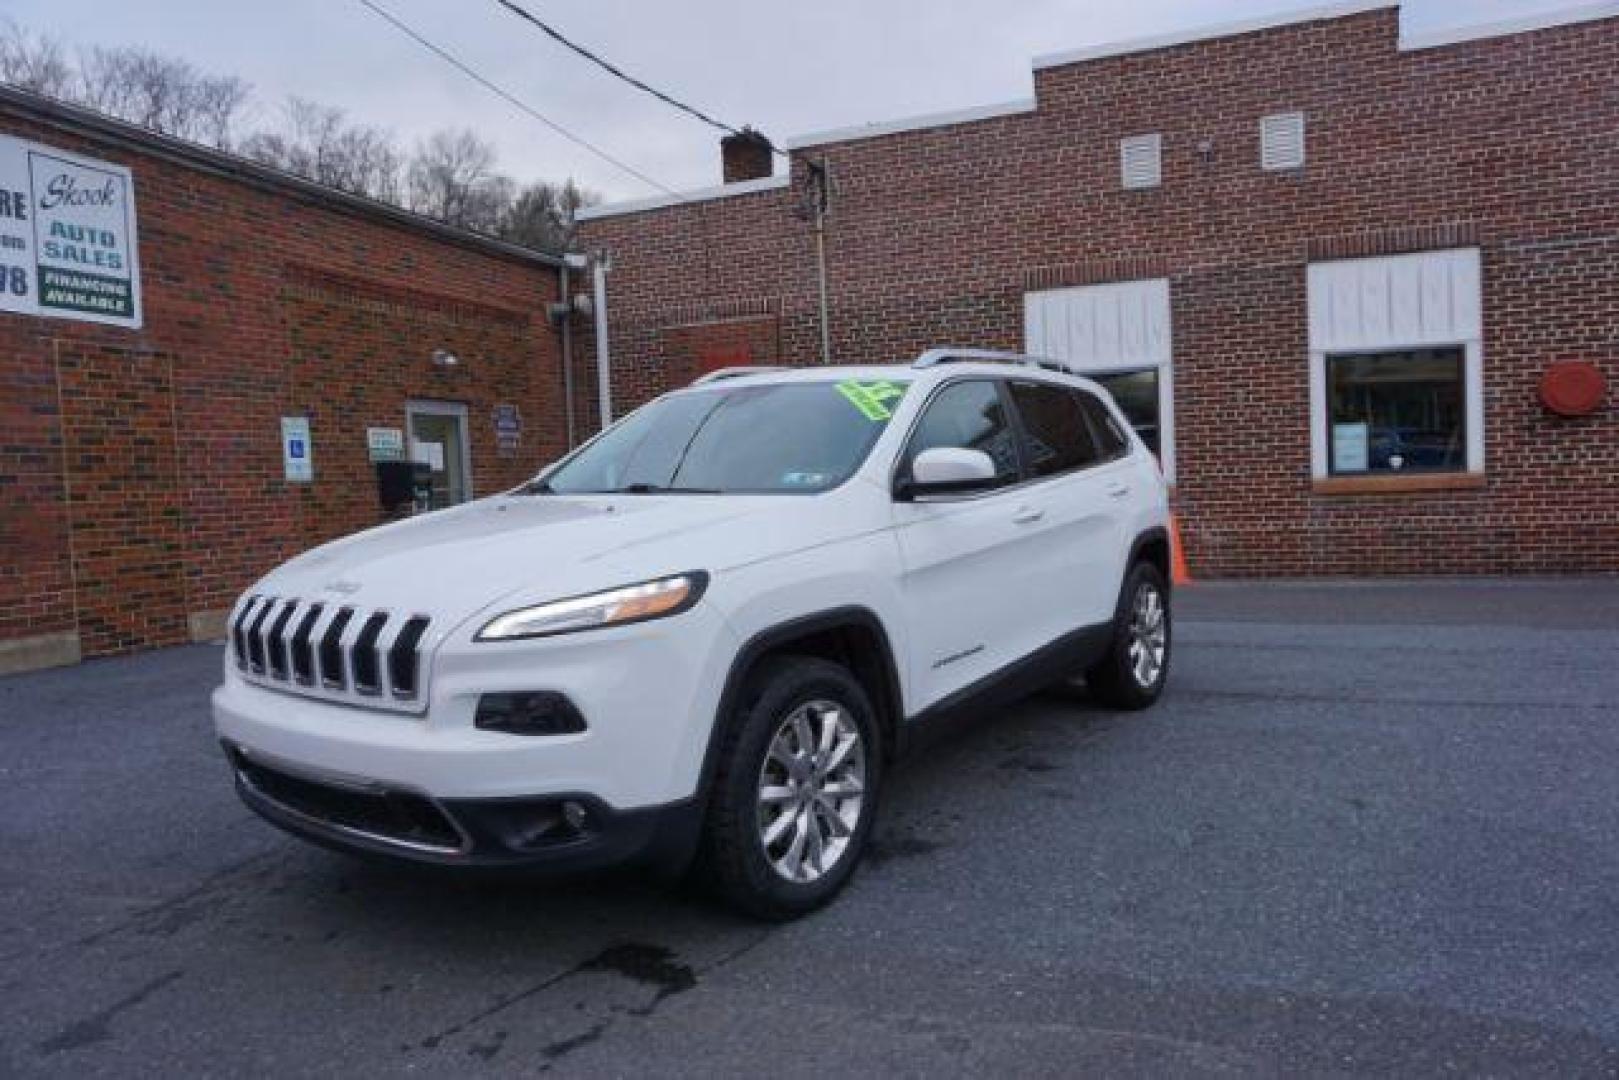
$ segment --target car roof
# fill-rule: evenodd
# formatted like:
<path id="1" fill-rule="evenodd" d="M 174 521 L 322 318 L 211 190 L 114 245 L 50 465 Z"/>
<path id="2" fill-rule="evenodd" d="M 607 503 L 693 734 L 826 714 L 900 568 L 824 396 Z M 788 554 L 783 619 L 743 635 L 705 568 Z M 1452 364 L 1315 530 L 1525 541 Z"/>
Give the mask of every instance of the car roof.
<path id="1" fill-rule="evenodd" d="M 852 365 L 798 366 L 742 371 L 708 382 L 696 382 L 680 390 L 720 387 L 825 382 L 849 380 L 870 381 L 886 380 L 912 382 L 935 381 L 969 375 L 983 377 L 1014 378 L 1093 385 L 1090 380 L 1074 372 L 1055 370 L 1051 368 L 992 361 L 954 361 L 918 369 L 911 363 Z"/>

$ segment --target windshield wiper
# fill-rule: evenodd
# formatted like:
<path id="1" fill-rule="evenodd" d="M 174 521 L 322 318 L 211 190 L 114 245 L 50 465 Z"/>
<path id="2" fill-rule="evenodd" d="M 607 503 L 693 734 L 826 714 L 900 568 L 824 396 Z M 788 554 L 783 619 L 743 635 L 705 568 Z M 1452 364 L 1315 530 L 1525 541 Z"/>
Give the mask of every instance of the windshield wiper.
<path id="1" fill-rule="evenodd" d="M 719 489 L 677 486 L 667 486 L 651 483 L 639 482 L 626 485 L 608 492 L 614 494 L 722 494 Z"/>

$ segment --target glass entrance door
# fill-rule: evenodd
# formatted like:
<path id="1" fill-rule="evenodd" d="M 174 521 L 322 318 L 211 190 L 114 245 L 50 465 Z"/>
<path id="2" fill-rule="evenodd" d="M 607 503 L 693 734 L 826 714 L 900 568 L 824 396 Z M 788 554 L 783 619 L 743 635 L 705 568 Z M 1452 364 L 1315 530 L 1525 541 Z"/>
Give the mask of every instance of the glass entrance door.
<path id="1" fill-rule="evenodd" d="M 413 403 L 408 407 L 410 454 L 411 460 L 428 464 L 433 491 L 428 508 L 438 509 L 464 502 L 472 496 L 465 406 L 449 403 Z"/>

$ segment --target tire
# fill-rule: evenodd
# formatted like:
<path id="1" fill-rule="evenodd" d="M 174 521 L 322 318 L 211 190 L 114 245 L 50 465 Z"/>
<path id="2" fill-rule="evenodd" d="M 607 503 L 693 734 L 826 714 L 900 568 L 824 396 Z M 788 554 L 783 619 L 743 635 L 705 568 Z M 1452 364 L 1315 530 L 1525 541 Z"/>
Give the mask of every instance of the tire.
<path id="1" fill-rule="evenodd" d="M 798 917 L 824 905 L 845 886 L 864 852 L 874 821 L 881 778 L 882 754 L 875 712 L 862 686 L 841 666 L 813 657 L 790 655 L 765 659 L 750 675 L 724 734 L 703 832 L 700 871 L 725 903 L 753 917 L 776 921 Z M 810 753 L 797 754 L 804 742 L 798 720 L 808 726 Z M 795 846 L 798 850 L 797 873 L 793 874 Z M 831 752 L 822 749 L 831 738 Z"/>
<path id="2" fill-rule="evenodd" d="M 1125 578 L 1107 652 L 1085 673 L 1086 681 L 1094 698 L 1107 707 L 1124 710 L 1140 710 L 1151 706 L 1161 695 L 1169 670 L 1172 640 L 1170 592 L 1161 572 L 1151 562 L 1137 562 Z M 1142 649 L 1157 662 L 1142 659 Z M 1156 622 L 1151 612 L 1158 612 Z"/>

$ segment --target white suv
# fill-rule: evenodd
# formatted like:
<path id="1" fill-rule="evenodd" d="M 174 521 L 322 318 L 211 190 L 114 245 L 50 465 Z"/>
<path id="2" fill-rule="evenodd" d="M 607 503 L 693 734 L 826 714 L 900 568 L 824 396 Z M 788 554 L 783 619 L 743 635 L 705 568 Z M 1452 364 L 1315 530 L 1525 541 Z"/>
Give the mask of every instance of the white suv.
<path id="1" fill-rule="evenodd" d="M 1103 389 L 1042 360 L 967 350 L 931 350 L 907 366 L 723 371 L 649 403 L 517 490 L 340 539 L 292 560 L 260 580 L 234 608 L 224 682 L 212 697 L 217 727 L 247 805 L 290 832 L 343 849 L 453 865 L 544 865 L 572 869 L 640 858 L 679 868 L 694 858 L 727 899 L 758 916 L 789 917 L 823 904 L 848 880 L 870 836 L 887 766 L 927 723 L 1081 675 L 1101 702 L 1126 709 L 1151 705 L 1165 684 L 1170 642 L 1166 489 L 1157 466 Z"/>

